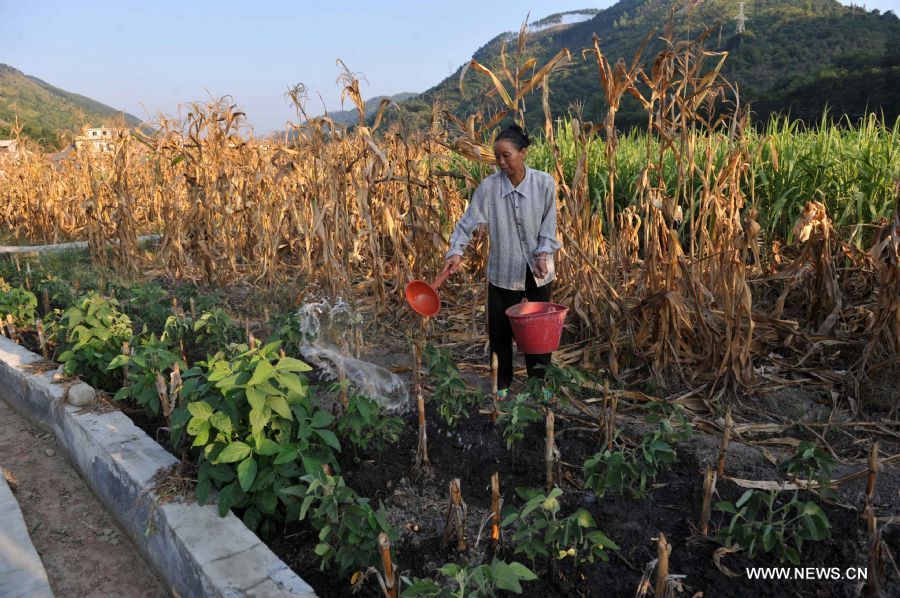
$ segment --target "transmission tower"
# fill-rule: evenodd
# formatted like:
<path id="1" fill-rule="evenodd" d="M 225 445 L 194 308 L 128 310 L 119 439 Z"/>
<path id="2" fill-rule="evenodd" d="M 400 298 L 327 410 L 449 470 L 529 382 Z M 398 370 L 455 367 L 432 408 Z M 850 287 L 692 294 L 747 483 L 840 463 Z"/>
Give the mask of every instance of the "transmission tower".
<path id="1" fill-rule="evenodd" d="M 739 10 L 738 14 L 736 18 L 736 33 L 740 34 L 745 32 L 745 24 L 746 18 L 744 12 L 744 2 L 738 2 Z"/>

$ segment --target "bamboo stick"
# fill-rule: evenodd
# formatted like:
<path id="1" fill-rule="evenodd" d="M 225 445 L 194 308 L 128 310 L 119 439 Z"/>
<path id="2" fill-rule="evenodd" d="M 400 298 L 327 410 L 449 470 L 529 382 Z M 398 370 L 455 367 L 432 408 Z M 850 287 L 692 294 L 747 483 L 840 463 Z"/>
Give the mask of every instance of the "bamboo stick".
<path id="1" fill-rule="evenodd" d="M 499 472 L 495 472 L 491 478 L 492 503 L 491 510 L 491 517 L 492 521 L 491 528 L 491 553 L 495 554 L 499 548 L 500 538 L 500 503 L 499 480 Z"/>
<path id="2" fill-rule="evenodd" d="M 391 545 L 387 534 L 381 532 L 378 537 L 378 543 L 380 551 L 384 573 L 384 582 L 387 598 L 398 598 L 399 594 L 399 585 L 396 572 L 396 566 L 392 563 L 390 551 Z"/>
<path id="3" fill-rule="evenodd" d="M 671 551 L 671 546 L 667 540 L 663 532 L 660 532 L 658 538 L 658 553 L 657 576 L 655 588 L 655 598 L 664 598 L 666 594 L 667 582 L 667 578 L 669 574 L 669 559 Z"/>
<path id="4" fill-rule="evenodd" d="M 443 536 L 443 543 L 448 544 L 452 536 L 456 535 L 458 551 L 463 552 L 466 550 L 466 546 L 464 532 L 467 507 L 462 498 L 460 481 L 457 477 L 450 481 L 449 488 L 450 502 L 448 508 Z"/>
<path id="5" fill-rule="evenodd" d="M 702 536 L 707 536 L 711 511 L 711 505 L 712 497 L 715 491 L 717 476 L 716 472 L 707 464 L 704 482 L 704 491 L 699 525 Z"/>

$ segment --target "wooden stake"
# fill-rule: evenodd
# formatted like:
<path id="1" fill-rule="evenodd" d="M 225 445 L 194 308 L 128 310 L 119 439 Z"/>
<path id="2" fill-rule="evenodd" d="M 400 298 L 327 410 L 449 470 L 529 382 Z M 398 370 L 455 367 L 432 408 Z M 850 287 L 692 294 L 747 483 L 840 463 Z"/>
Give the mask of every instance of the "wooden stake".
<path id="1" fill-rule="evenodd" d="M 180 368 L 177 363 L 173 365 L 173 370 L 170 374 L 169 396 L 171 401 L 171 409 L 174 411 L 175 406 L 181 404 L 181 392 L 183 384 L 180 372 Z"/>
<path id="2" fill-rule="evenodd" d="M 7 328 L 9 332 L 9 338 L 14 342 L 18 342 L 18 339 L 15 325 L 11 314 L 7 314 L 6 318 L 6 322 Z"/>
<path id="3" fill-rule="evenodd" d="M 426 422 L 425 415 L 425 406 L 424 399 L 421 393 L 417 393 L 417 403 L 419 426 L 418 443 L 416 453 L 416 465 L 419 467 L 431 465 L 428 455 Z"/>
<path id="4" fill-rule="evenodd" d="M 717 471 L 717 477 L 723 477 L 728 446 L 734 423 L 731 414 L 731 407 L 727 407 L 725 418 L 723 435 L 718 458 Z"/>
<path id="5" fill-rule="evenodd" d="M 253 334 L 248 332 L 249 347 L 251 350 L 256 349 L 257 345 L 257 340 Z"/>
<path id="6" fill-rule="evenodd" d="M 195 300 L 192 296 L 189 300 L 189 304 L 191 316 L 192 320 L 196 320 L 197 316 L 196 307 L 196 302 Z"/>
<path id="7" fill-rule="evenodd" d="M 546 418 L 545 462 L 546 472 L 546 486 L 547 492 L 550 492 L 554 485 L 555 447 L 554 412 L 548 408 Z"/>
<path id="8" fill-rule="evenodd" d="M 703 536 L 707 537 L 711 510 L 711 503 L 712 497 L 715 491 L 717 476 L 716 472 L 707 464 L 704 485 L 704 491 L 701 511 L 699 524 L 700 530 Z"/>
<path id="9" fill-rule="evenodd" d="M 396 568 L 391 561 L 390 548 L 390 541 L 387 535 L 383 532 L 378 535 L 378 543 L 381 555 L 384 573 L 384 577 L 385 593 L 388 598 L 398 598 L 399 594 L 399 584 L 397 578 Z"/>
<path id="10" fill-rule="evenodd" d="M 490 545 L 492 554 L 496 553 L 499 547 L 500 541 L 500 521 L 501 523 L 500 511 L 499 472 L 495 472 L 491 478 L 492 501 L 491 514 L 492 521 L 491 528 L 491 541 Z"/>
<path id="11" fill-rule="evenodd" d="M 609 381 L 604 379 L 603 399 L 601 412 L 599 418 L 600 432 L 604 437 L 600 440 L 605 443 L 608 435 L 607 422 L 607 417 L 609 406 Z"/>
<path id="12" fill-rule="evenodd" d="M 867 515 L 874 516 L 874 493 L 879 467 L 878 461 L 879 443 L 876 439 L 871 445 L 868 463 L 868 471 L 865 494 L 865 501 L 862 516 L 866 517 Z"/>
<path id="13" fill-rule="evenodd" d="M 42 297 L 43 301 L 44 315 L 50 314 L 50 305 L 49 290 L 46 288 L 43 289 Z"/>
<path id="14" fill-rule="evenodd" d="M 42 319 L 36 319 L 36 325 L 38 336 L 39 344 L 42 356 L 44 359 L 48 359 L 48 352 L 44 330 L 43 326 Z"/>
<path id="15" fill-rule="evenodd" d="M 443 543 L 448 544 L 451 538 L 455 533 L 457 540 L 457 549 L 463 553 L 466 549 L 464 533 L 467 510 L 467 504 L 462 500 L 460 481 L 457 477 L 450 481 L 449 487 L 450 501 L 448 508 L 443 536 Z"/>
<path id="16" fill-rule="evenodd" d="M 156 374 L 156 387 L 162 410 L 164 416 L 168 426 L 169 418 L 171 411 L 166 383 L 161 373 Z"/>
<path id="17" fill-rule="evenodd" d="M 614 446 L 615 434 L 615 429 L 618 395 L 614 394 L 610 396 L 610 407 L 606 414 L 606 430 L 607 450 L 612 451 Z"/>
<path id="18" fill-rule="evenodd" d="M 499 414 L 498 403 L 499 399 L 498 378 L 498 358 L 496 354 L 492 352 L 491 363 L 492 400 L 492 411 L 490 417 L 492 423 L 495 422 Z"/>
<path id="19" fill-rule="evenodd" d="M 655 590 L 655 598 L 664 598 L 667 585 L 667 579 L 669 572 L 669 558 L 671 551 L 671 546 L 661 531 L 658 538 L 658 555 L 657 576 Z"/>

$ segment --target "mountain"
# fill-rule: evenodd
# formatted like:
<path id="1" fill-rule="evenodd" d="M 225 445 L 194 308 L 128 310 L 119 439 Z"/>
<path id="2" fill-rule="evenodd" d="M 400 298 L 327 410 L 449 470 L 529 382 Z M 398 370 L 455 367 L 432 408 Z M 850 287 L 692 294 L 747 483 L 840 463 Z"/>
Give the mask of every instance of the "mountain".
<path id="1" fill-rule="evenodd" d="M 601 11 L 574 11 L 582 17 L 565 19 L 565 15 L 553 15 L 529 28 L 526 57 L 535 57 L 540 67 L 563 48 L 571 50 L 573 62 L 563 71 L 552 76 L 550 103 L 554 116 L 564 115 L 573 105 L 583 105 L 583 119 L 599 122 L 605 113 L 595 57 L 582 58 L 581 50 L 592 46 L 592 34 L 599 35 L 601 49 L 611 62 L 623 57 L 629 62 L 647 33 L 656 26 L 662 32 L 671 16 L 677 40 L 696 35 L 711 26 L 716 29 L 706 41 L 706 50 L 729 53 L 722 71 L 731 83 L 738 83 L 743 103 L 749 101 L 759 121 L 779 112 L 811 122 L 820 118 L 827 105 L 832 116 L 846 115 L 856 119 L 867 111 L 882 111 L 891 122 L 900 115 L 900 20 L 891 10 L 883 14 L 841 4 L 835 0 L 744 0 L 745 32 L 736 32 L 737 0 L 623 0 Z M 485 75 L 470 70 L 466 77 L 464 98 L 458 89 L 461 69 L 431 89 L 401 104 L 410 121 L 421 127 L 427 123 L 432 101 L 439 96 L 458 117 L 473 113 L 484 103 L 483 93 L 492 86 Z M 501 44 L 507 43 L 507 60 L 515 59 L 515 33 L 502 33 L 474 52 L 473 58 L 499 73 Z M 626 97 L 617 116 L 617 125 L 624 129 L 645 124 L 646 118 L 634 99 Z M 542 128 L 543 120 L 539 90 L 526 99 L 526 126 L 534 130 Z M 648 71 L 657 52 L 665 46 L 655 38 L 642 54 Z"/>
<path id="2" fill-rule="evenodd" d="M 365 101 L 365 110 L 367 118 L 374 118 L 383 99 L 388 99 L 396 103 L 411 99 L 418 95 L 414 93 L 401 93 L 390 96 L 378 96 Z M 331 112 L 328 115 L 336 124 L 346 126 L 354 125 L 358 123 L 358 109 L 354 109 Z"/>
<path id="3" fill-rule="evenodd" d="M 25 135 L 37 140 L 47 147 L 58 148 L 60 144 L 59 135 L 62 131 L 78 132 L 82 125 L 97 126 L 123 119 L 127 125 L 136 126 L 142 123 L 140 119 L 84 96 L 57 88 L 35 77 L 29 76 L 8 65 L 0 63 L 0 138 L 8 137 L 17 117 Z"/>

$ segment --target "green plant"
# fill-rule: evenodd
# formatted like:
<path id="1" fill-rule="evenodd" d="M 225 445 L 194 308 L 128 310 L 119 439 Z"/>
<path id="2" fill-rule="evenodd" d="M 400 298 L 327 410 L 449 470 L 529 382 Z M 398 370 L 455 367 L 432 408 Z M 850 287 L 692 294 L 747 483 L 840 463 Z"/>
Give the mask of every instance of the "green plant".
<path id="1" fill-rule="evenodd" d="M 778 491 L 747 490 L 735 504 L 724 500 L 716 503 L 718 509 L 732 515 L 729 525 L 720 529 L 716 538 L 727 546 L 739 544 L 750 558 L 761 553 L 773 553 L 780 562 L 786 560 L 796 565 L 800 563 L 800 555 L 804 541 L 821 540 L 830 537 L 830 524 L 823 510 L 813 501 L 799 501 L 797 491 L 790 500 L 780 505 Z"/>
<path id="2" fill-rule="evenodd" d="M 434 398 L 439 402 L 439 414 L 449 426 L 456 427 L 461 419 L 469 416 L 471 408 L 477 404 L 481 397 L 481 393 L 469 387 L 463 379 L 452 360 L 448 351 L 437 348 L 432 344 L 428 344 L 424 352 L 425 362 L 429 372 L 436 380 L 434 392 Z"/>
<path id="3" fill-rule="evenodd" d="M 833 495 L 834 491 L 830 487 L 832 471 L 835 463 L 825 450 L 814 443 L 807 441 L 801 441 L 796 452 L 793 456 L 779 464 L 778 469 L 788 475 L 797 478 L 808 481 L 815 482 L 819 485 L 819 492 L 828 495 Z"/>
<path id="4" fill-rule="evenodd" d="M 194 342 L 199 350 L 208 354 L 212 354 L 227 347 L 232 344 L 245 340 L 243 331 L 236 325 L 231 317 L 222 308 L 215 308 L 199 315 L 193 325 L 193 330 L 195 334 Z"/>
<path id="5" fill-rule="evenodd" d="M 106 299 L 95 292 L 90 292 L 82 297 L 77 304 L 63 312 L 58 323 L 54 324 L 53 334 L 59 341 L 62 350 L 57 359 L 64 364 L 66 374 L 72 375 L 76 374 L 93 386 L 111 391 L 118 388 L 112 379 L 107 367 L 114 358 L 121 353 L 121 346 L 132 337 L 132 328 L 130 318 L 118 310 L 118 302 L 112 299 Z"/>
<path id="6" fill-rule="evenodd" d="M 650 485 L 659 473 L 667 466 L 675 462 L 677 455 L 672 443 L 687 439 L 691 432 L 691 427 L 680 405 L 674 405 L 664 402 L 653 402 L 648 407 L 650 412 L 646 417 L 646 422 L 657 425 L 652 432 L 644 436 L 639 447 L 635 449 L 606 450 L 597 453 L 584 462 L 585 487 L 593 490 L 602 497 L 608 490 L 621 495 L 627 490 L 636 498 L 646 497 Z"/>
<path id="7" fill-rule="evenodd" d="M 524 438 L 524 431 L 528 425 L 542 420 L 543 416 L 539 411 L 528 404 L 531 395 L 527 393 L 520 393 L 511 401 L 503 405 L 503 409 L 497 418 L 496 423 L 501 429 L 508 449 L 512 450 L 514 444 Z"/>
<path id="8" fill-rule="evenodd" d="M 346 485 L 342 477 L 324 473 L 320 470 L 302 477 L 308 487 L 296 486 L 286 491 L 306 494 L 298 516 L 302 520 L 308 516 L 311 524 L 319 533 L 319 542 L 315 548 L 315 554 L 320 557 L 322 571 L 335 562 L 342 576 L 366 569 L 380 562 L 377 542 L 379 533 L 385 532 L 392 541 L 396 541 L 397 534 L 385 519 L 381 510 L 375 512 L 367 498 L 360 497 L 354 490 Z"/>
<path id="9" fill-rule="evenodd" d="M 128 384 L 120 389 L 114 396 L 115 400 L 132 399 L 152 415 L 160 415 L 162 406 L 157 388 L 157 377 L 162 376 L 164 381 L 168 381 L 167 373 L 177 364 L 181 370 L 185 370 L 186 366 L 177 353 L 172 351 L 168 343 L 151 333 L 148 337 L 141 338 L 132 355 L 122 354 L 116 356 L 107 367 L 108 371 L 124 367 L 128 368 Z M 170 397 L 170 400 L 175 401 L 177 397 Z"/>
<path id="10" fill-rule="evenodd" d="M 578 396 L 584 386 L 588 385 L 591 381 L 587 374 L 573 367 L 563 366 L 553 363 L 545 365 L 543 381 L 533 377 L 528 380 L 528 391 L 534 396 L 541 396 L 543 388 L 552 396 L 563 397 L 566 391 L 573 393 Z"/>
<path id="11" fill-rule="evenodd" d="M 383 451 L 387 444 L 396 443 L 403 428 L 403 420 L 399 418 L 383 416 L 378 405 L 374 400 L 361 396 L 354 395 L 349 397 L 347 408 L 337 422 L 337 432 L 340 438 L 347 441 L 358 449 L 365 450 L 372 446 L 379 451 Z"/>
<path id="12" fill-rule="evenodd" d="M 592 562 L 597 558 L 608 560 L 607 549 L 618 550 L 618 546 L 599 529 L 591 515 L 583 507 L 567 517 L 559 517 L 560 508 L 559 497 L 564 493 L 558 488 L 553 488 L 548 495 L 536 489 L 517 488 L 517 494 L 526 502 L 520 512 L 510 506 L 503 509 L 504 518 L 500 527 L 508 527 L 517 521 L 518 525 L 512 537 L 515 554 L 525 554 L 533 563 L 538 557 L 562 559 L 572 557 L 577 563 Z"/>
<path id="13" fill-rule="evenodd" d="M 30 326 L 34 324 L 35 320 L 37 304 L 37 298 L 32 292 L 20 287 L 0 287 L 0 318 L 5 321 L 6 315 L 11 315 L 15 324 L 21 326 Z"/>
<path id="14" fill-rule="evenodd" d="M 205 502 L 211 487 L 219 488 L 218 506 L 222 516 L 231 508 L 244 509 L 243 519 L 251 530 L 261 526 L 263 535 L 274 533 L 276 522 L 295 517 L 299 511 L 297 493 L 285 490 L 296 485 L 302 476 L 326 463 L 336 466 L 335 452 L 340 450 L 339 441 L 330 428 L 335 418 L 328 412 L 315 408 L 308 392 L 308 384 L 302 373 L 310 370 L 309 365 L 290 357 L 278 357 L 278 342 L 254 349 L 238 345 L 239 353 L 228 360 L 221 351 L 191 372 L 185 374 L 185 388 L 192 384 L 190 391 L 183 394 L 191 400 L 173 415 L 173 428 L 184 426 L 193 446 L 200 450 L 197 495 L 199 502 Z M 181 431 L 173 430 L 173 437 L 177 438 Z"/>
<path id="15" fill-rule="evenodd" d="M 145 326 L 150 330 L 158 333 L 162 331 L 164 325 L 172 310 L 171 297 L 163 287 L 157 283 L 136 284 L 125 290 L 122 302 L 124 310 L 136 321 Z"/>
<path id="16" fill-rule="evenodd" d="M 520 595 L 523 590 L 520 582 L 537 580 L 536 574 L 525 566 L 517 562 L 508 563 L 494 558 L 490 565 L 485 564 L 474 567 L 468 567 L 452 563 L 445 565 L 440 569 L 440 573 L 447 577 L 457 586 L 453 589 L 443 586 L 431 579 L 402 579 L 409 586 L 402 593 L 403 598 L 425 597 L 430 598 L 472 598 L 490 596 L 497 596 L 497 590 L 505 590 Z"/>
<path id="17" fill-rule="evenodd" d="M 41 294 L 46 290 L 49 299 L 51 303 L 65 308 L 74 303 L 76 296 L 70 283 L 53 275 L 47 275 L 46 278 L 38 282 L 37 287 Z"/>

